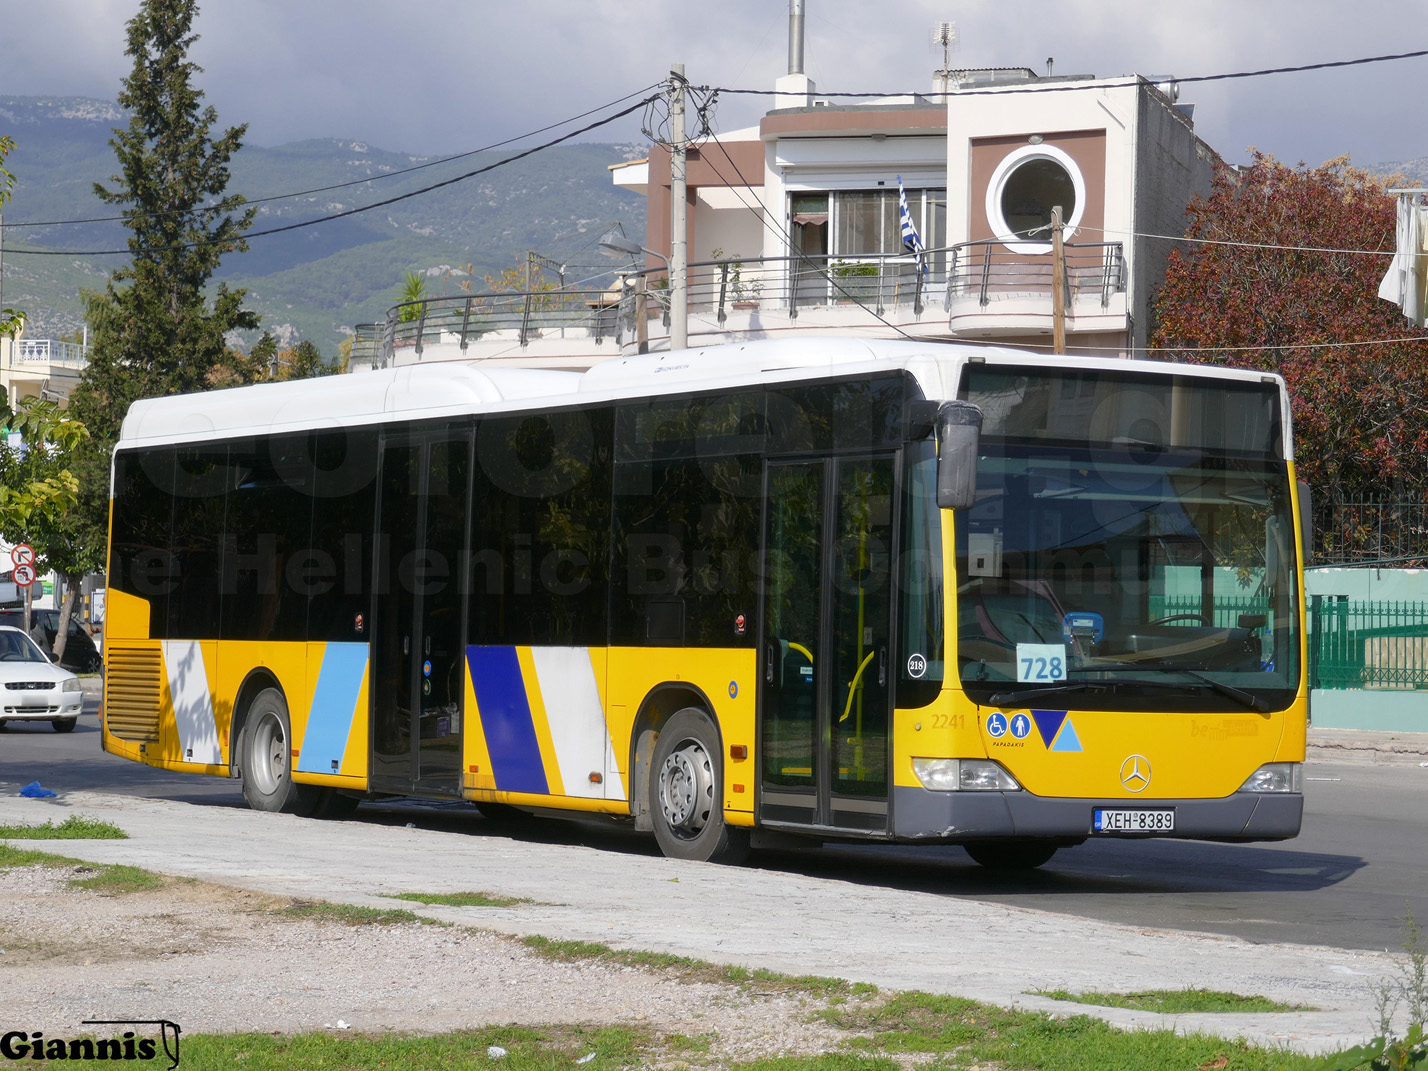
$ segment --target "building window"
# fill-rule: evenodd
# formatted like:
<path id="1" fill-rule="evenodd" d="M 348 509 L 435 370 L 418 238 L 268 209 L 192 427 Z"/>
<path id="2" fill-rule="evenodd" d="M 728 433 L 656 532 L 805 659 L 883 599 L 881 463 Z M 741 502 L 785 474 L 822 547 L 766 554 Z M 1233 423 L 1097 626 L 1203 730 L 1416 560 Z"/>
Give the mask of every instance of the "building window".
<path id="1" fill-rule="evenodd" d="M 881 189 L 822 192 L 798 192 L 790 195 L 790 219 L 795 250 L 806 255 L 827 255 L 839 258 L 876 257 L 903 253 L 897 189 Z M 909 211 L 924 247 L 930 250 L 944 245 L 946 232 L 946 189 L 907 189 Z"/>
<path id="2" fill-rule="evenodd" d="M 986 213 L 994 234 L 1014 252 L 1033 254 L 1049 252 L 1051 247 L 1049 227 L 1054 206 L 1060 205 L 1067 238 L 1083 217 L 1086 199 L 1085 183 L 1079 167 L 1067 153 L 1051 145 L 1038 144 L 1019 147 L 1007 155 L 996 168 L 988 185 L 986 197 Z"/>

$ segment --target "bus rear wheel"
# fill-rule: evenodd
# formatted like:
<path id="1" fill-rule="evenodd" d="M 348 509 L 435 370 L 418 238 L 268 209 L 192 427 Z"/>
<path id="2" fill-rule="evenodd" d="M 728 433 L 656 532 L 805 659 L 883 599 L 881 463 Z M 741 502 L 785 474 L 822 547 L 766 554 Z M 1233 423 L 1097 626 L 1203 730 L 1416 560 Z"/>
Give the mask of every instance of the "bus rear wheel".
<path id="1" fill-rule="evenodd" d="M 1030 839 L 965 844 L 964 848 L 974 861 L 986 868 L 998 870 L 1028 870 L 1037 868 L 1049 861 L 1055 854 L 1060 845 Z"/>
<path id="2" fill-rule="evenodd" d="M 750 851 L 748 830 L 731 827 L 724 821 L 722 796 L 723 774 L 718 734 L 706 712 L 692 706 L 675 713 L 661 729 L 653 751 L 649 805 L 657 842 L 664 855 L 671 858 L 734 864 L 744 861 Z"/>
<path id="3" fill-rule="evenodd" d="M 253 810 L 312 816 L 325 802 L 327 794 L 322 787 L 296 784 L 291 777 L 291 735 L 289 715 L 284 697 L 277 688 L 268 688 L 258 693 L 250 704 L 240 740 L 241 772 L 245 799 Z"/>

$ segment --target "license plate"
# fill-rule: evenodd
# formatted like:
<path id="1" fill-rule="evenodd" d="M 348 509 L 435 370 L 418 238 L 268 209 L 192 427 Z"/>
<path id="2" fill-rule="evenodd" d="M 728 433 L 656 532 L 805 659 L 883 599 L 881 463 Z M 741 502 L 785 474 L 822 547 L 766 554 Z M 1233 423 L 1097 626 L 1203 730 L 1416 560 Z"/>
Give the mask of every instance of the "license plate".
<path id="1" fill-rule="evenodd" d="M 1173 832 L 1175 825 L 1175 810 L 1125 809 L 1098 809 L 1093 811 L 1093 831 L 1099 833 L 1122 832 L 1145 833 Z"/>

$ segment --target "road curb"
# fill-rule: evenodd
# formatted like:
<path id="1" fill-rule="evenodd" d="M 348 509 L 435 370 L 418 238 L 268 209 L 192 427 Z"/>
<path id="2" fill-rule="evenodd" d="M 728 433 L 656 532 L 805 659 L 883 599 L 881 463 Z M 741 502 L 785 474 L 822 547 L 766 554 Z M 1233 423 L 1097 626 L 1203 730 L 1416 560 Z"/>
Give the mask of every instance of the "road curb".
<path id="1" fill-rule="evenodd" d="M 1307 741 L 1307 759 L 1312 762 L 1421 766 L 1428 766 L 1428 733 L 1393 732 L 1373 730 L 1320 729 L 1310 728 Z"/>

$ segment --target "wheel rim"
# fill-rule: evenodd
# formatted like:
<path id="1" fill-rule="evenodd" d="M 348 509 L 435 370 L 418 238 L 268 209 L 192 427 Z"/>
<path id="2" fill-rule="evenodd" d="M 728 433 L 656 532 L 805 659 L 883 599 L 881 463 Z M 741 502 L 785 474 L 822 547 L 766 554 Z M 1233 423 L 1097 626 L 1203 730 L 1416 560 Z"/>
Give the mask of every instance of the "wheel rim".
<path id="1" fill-rule="evenodd" d="M 252 749 L 254 781 L 261 792 L 266 795 L 276 792 L 286 772 L 287 754 L 286 741 L 279 718 L 273 712 L 265 712 L 254 727 L 254 745 Z"/>
<path id="2" fill-rule="evenodd" d="M 713 764 L 705 750 L 696 741 L 690 741 L 666 759 L 660 771 L 659 784 L 659 799 L 666 824 L 674 833 L 688 837 L 697 836 L 707 824 L 713 803 Z"/>

